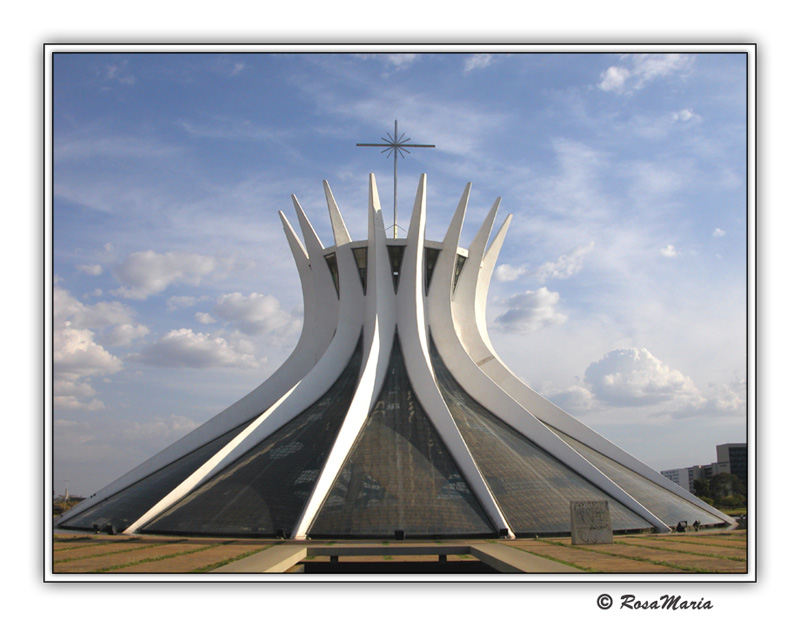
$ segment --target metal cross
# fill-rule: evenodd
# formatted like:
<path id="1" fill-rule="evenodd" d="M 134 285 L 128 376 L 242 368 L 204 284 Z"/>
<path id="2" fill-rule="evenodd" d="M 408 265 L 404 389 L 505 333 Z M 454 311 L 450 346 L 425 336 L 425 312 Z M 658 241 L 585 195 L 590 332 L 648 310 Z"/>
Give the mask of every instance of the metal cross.
<path id="1" fill-rule="evenodd" d="M 402 158 L 405 158 L 403 153 L 411 153 L 407 148 L 435 148 L 435 145 L 425 144 L 415 144 L 407 143 L 411 141 L 410 137 L 405 139 L 405 132 L 398 137 L 398 123 L 395 119 L 394 126 L 394 134 L 393 138 L 387 131 L 387 136 L 381 138 L 384 143 L 357 143 L 356 147 L 383 147 L 382 153 L 394 153 L 394 209 L 393 232 L 393 238 L 397 239 L 397 230 L 398 226 L 397 219 L 397 157 L 398 152 Z"/>

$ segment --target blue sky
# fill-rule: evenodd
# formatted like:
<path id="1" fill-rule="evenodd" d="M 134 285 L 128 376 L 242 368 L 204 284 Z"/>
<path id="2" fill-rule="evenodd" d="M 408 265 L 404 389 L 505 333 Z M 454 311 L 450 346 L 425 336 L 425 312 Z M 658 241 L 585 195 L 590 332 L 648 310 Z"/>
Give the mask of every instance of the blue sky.
<path id="1" fill-rule="evenodd" d="M 746 164 L 746 59 L 743 54 L 687 53 L 517 54 L 494 54 L 57 54 L 53 64 L 54 490 L 89 495 L 241 397 L 268 376 L 293 349 L 303 316 L 300 286 L 276 212 L 282 210 L 293 219 L 290 194 L 296 194 L 326 246 L 332 244 L 321 181 L 328 180 L 354 238 L 366 236 L 367 175 L 375 172 L 384 206 L 392 206 L 392 161 L 373 148 L 355 148 L 355 142 L 377 142 L 398 120 L 401 133 L 437 149 L 415 151 L 399 163 L 399 223 L 405 227 L 420 173 L 428 173 L 428 238 L 441 240 L 466 182 L 474 184 L 462 244 L 467 244 L 496 197 L 503 196 L 499 217 L 514 215 L 489 296 L 490 333 L 496 350 L 521 379 L 654 468 L 664 469 L 714 461 L 716 444 L 745 440 L 747 245 Z"/>

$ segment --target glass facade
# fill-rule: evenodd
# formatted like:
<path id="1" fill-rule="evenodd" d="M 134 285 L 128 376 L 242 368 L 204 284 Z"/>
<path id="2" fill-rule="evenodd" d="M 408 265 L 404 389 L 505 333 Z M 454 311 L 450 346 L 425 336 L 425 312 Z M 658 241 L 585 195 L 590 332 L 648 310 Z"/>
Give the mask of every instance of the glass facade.
<path id="1" fill-rule="evenodd" d="M 336 252 L 328 254 L 324 257 L 327 263 L 332 276 L 333 281 L 337 294 L 337 298 L 339 298 L 339 282 L 338 265 L 336 257 Z"/>
<path id="2" fill-rule="evenodd" d="M 456 287 L 462 270 L 467 258 L 466 255 L 458 254 L 456 260 L 454 272 L 453 287 L 453 293 Z"/>
<path id="3" fill-rule="evenodd" d="M 137 520 L 237 435 L 249 425 L 250 421 L 230 431 L 97 504 L 64 523 L 61 527 L 65 528 L 90 530 L 98 526 L 102 530 L 110 525 L 121 531 Z"/>
<path id="4" fill-rule="evenodd" d="M 717 517 L 602 454 L 552 427 L 548 427 L 556 434 L 571 446 L 640 503 L 666 524 L 675 527 L 679 521 L 685 521 L 691 524 L 696 520 L 705 525 L 725 524 L 724 520 Z"/>
<path id="5" fill-rule="evenodd" d="M 401 267 L 405 249 L 405 246 L 393 245 L 387 245 L 387 248 L 389 256 L 393 283 L 395 294 L 397 292 Z"/>
<path id="6" fill-rule="evenodd" d="M 443 396 L 475 460 L 511 527 L 518 536 L 553 533 L 570 533 L 570 501 L 608 500 L 613 530 L 650 529 L 651 525 L 551 455 L 500 420 L 473 399 L 459 384 L 445 366 L 433 344 L 431 354 L 435 372 Z"/>
<path id="7" fill-rule="evenodd" d="M 352 248 L 352 252 L 354 256 L 362 285 L 363 293 L 366 294 L 367 284 L 367 247 L 360 247 L 358 248 Z"/>
<path id="8" fill-rule="evenodd" d="M 362 343 L 360 339 L 358 346 L 340 377 L 322 398 L 224 470 L 142 528 L 142 532 L 218 535 L 273 536 L 289 535 L 297 522 L 329 453 L 353 397 L 361 363 Z"/>
<path id="9" fill-rule="evenodd" d="M 386 378 L 380 395 L 309 532 L 309 536 L 393 537 L 397 531 L 403 531 L 406 536 L 465 536 L 496 535 L 495 530 L 475 498 L 430 420 L 422 410 L 408 379 L 399 343 L 396 337 Z"/>

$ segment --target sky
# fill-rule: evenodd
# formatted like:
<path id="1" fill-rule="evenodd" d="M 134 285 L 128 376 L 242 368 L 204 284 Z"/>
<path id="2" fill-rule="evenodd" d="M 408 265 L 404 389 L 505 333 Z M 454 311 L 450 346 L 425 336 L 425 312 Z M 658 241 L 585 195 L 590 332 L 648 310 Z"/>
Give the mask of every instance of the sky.
<path id="1" fill-rule="evenodd" d="M 355 143 L 379 142 L 395 125 L 415 143 L 436 144 L 436 149 L 417 149 L 399 161 L 399 227 L 406 228 L 420 173 L 428 173 L 428 239 L 441 240 L 467 182 L 473 188 L 461 245 L 466 247 L 497 196 L 502 198 L 498 220 L 514 214 L 489 293 L 487 318 L 495 351 L 523 381 L 656 470 L 715 462 L 717 444 L 747 440 L 747 70 L 745 54 L 686 51 L 575 53 L 387 53 L 238 53 L 148 54 L 132 53 L 55 54 L 53 65 L 53 490 L 88 496 L 241 398 L 271 374 L 293 350 L 302 325 L 302 293 L 277 212 L 283 210 L 296 227 L 290 196 L 295 193 L 325 245 L 333 245 L 321 181 L 328 180 L 353 238 L 366 238 L 368 174 L 375 173 L 384 207 L 392 206 L 392 162 L 374 148 L 356 148 Z"/>

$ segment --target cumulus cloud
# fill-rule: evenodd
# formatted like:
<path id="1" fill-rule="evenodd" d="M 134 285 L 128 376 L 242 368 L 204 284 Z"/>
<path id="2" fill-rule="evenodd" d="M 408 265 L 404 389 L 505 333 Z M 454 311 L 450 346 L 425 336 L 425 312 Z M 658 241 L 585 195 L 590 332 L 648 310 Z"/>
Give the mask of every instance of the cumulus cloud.
<path id="1" fill-rule="evenodd" d="M 646 348 L 624 348 L 609 352 L 599 361 L 592 363 L 585 372 L 584 381 L 587 387 L 600 402 L 616 406 L 640 406 L 655 405 L 668 401 L 678 401 L 682 406 L 701 403 L 703 399 L 694 383 L 680 372 L 671 368 L 655 357 Z"/>
<path id="2" fill-rule="evenodd" d="M 207 325 L 215 323 L 216 321 L 212 316 L 207 313 L 203 312 L 195 312 L 195 318 L 199 323 Z"/>
<path id="3" fill-rule="evenodd" d="M 508 282 L 513 281 L 528 273 L 529 269 L 524 266 L 514 266 L 507 264 L 501 264 L 496 268 L 494 276 L 499 282 Z"/>
<path id="4" fill-rule="evenodd" d="M 555 307 L 559 300 L 559 293 L 549 291 L 545 286 L 539 289 L 518 294 L 505 300 L 502 304 L 507 307 L 507 311 L 495 319 L 503 331 L 528 332 L 537 330 L 547 326 L 562 324 L 566 321 L 567 316 L 556 311 Z"/>
<path id="5" fill-rule="evenodd" d="M 644 87 L 653 80 L 685 71 L 691 67 L 693 57 L 683 54 L 636 54 L 632 55 L 623 55 L 620 59 L 620 63 L 609 67 L 601 75 L 601 81 L 598 86 L 605 91 L 620 93 L 628 92 L 640 89 Z"/>
<path id="6" fill-rule="evenodd" d="M 102 401 L 96 397 L 96 392 L 89 381 L 92 377 L 112 375 L 122 369 L 122 361 L 103 346 L 118 346 L 127 345 L 148 333 L 147 327 L 134 322 L 134 313 L 120 302 L 99 302 L 90 306 L 82 303 L 61 286 L 55 284 L 53 292 L 53 344 L 54 406 L 64 408 L 96 410 L 104 407 Z"/>
<path id="7" fill-rule="evenodd" d="M 53 334 L 54 406 L 64 408 L 95 410 L 105 408 L 101 400 L 95 398 L 96 392 L 90 384 L 82 379 L 98 376 L 103 376 L 115 373 L 122 369 L 122 362 L 94 341 L 94 333 L 87 329 L 73 328 L 67 320 L 59 325 L 55 325 Z"/>
<path id="8" fill-rule="evenodd" d="M 718 238 L 724 237 L 726 235 L 726 231 L 725 231 L 720 228 L 716 228 L 713 232 L 712 235 L 713 237 Z"/>
<path id="9" fill-rule="evenodd" d="M 259 335 L 286 329 L 299 321 L 289 313 L 281 309 L 280 303 L 274 296 L 252 293 L 247 297 L 237 292 L 223 295 L 219 298 L 213 308 L 213 312 L 221 319 L 233 323 L 236 328 L 247 335 Z"/>
<path id="10" fill-rule="evenodd" d="M 163 291 L 172 284 L 180 283 L 199 284 L 202 279 L 214 274 L 225 274 L 230 268 L 230 260 L 209 256 L 177 252 L 157 253 L 153 251 L 144 251 L 130 254 L 123 263 L 115 267 L 112 273 L 122 286 L 113 293 L 127 298 L 141 300 Z"/>
<path id="11" fill-rule="evenodd" d="M 246 340 L 234 335 L 226 339 L 218 333 L 211 334 L 198 332 L 185 328 L 170 331 L 151 345 L 146 347 L 135 359 L 151 365 L 174 368 L 237 368 L 244 369 L 257 367 L 261 364 L 254 355 L 254 346 Z"/>
<path id="12" fill-rule="evenodd" d="M 120 360 L 94 341 L 94 333 L 87 329 L 72 328 L 67 321 L 64 326 L 57 328 L 54 334 L 53 359 L 56 379 L 67 380 L 75 383 L 81 378 L 115 373 L 121 369 L 122 365 Z"/>
<path id="13" fill-rule="evenodd" d="M 738 380 L 729 384 L 710 385 L 705 393 L 701 392 L 690 377 L 664 363 L 644 348 L 620 348 L 609 352 L 600 359 L 587 367 L 581 384 L 575 384 L 565 389 L 543 389 L 546 396 L 564 409 L 578 413 L 587 413 L 591 411 L 634 409 L 646 409 L 648 417 L 655 418 L 665 417 L 676 419 L 743 415 L 746 403 L 746 381 Z"/>

